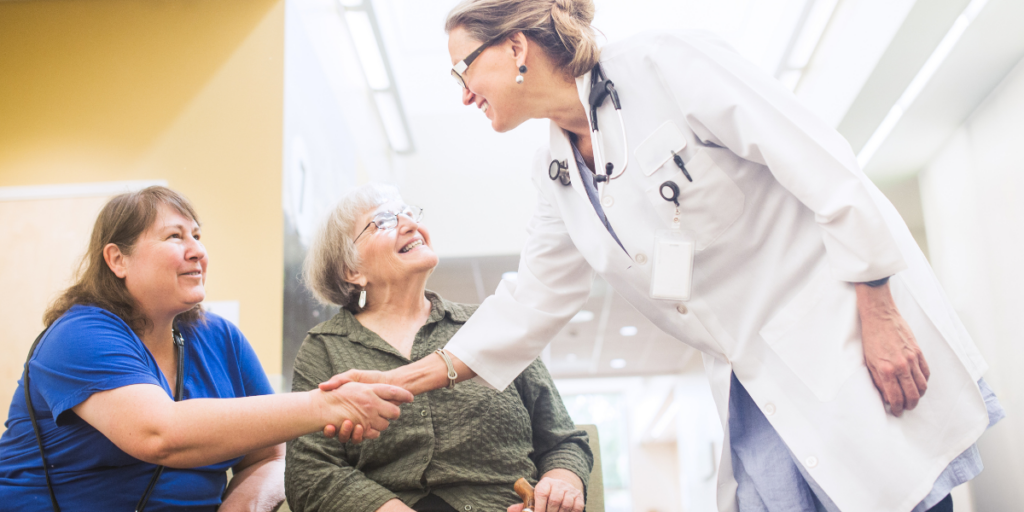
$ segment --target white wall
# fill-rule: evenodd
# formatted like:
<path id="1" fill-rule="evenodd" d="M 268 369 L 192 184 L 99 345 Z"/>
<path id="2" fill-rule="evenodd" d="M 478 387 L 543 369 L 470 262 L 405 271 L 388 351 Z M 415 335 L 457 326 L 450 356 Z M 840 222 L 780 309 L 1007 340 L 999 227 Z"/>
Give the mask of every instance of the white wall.
<path id="1" fill-rule="evenodd" d="M 1024 61 L 1021 61 L 945 145 L 920 176 L 921 192 L 932 265 L 958 312 L 991 366 L 985 378 L 996 392 L 1007 413 L 1007 418 L 986 434 L 979 443 L 986 469 L 973 483 L 973 493 L 977 512 L 1020 510 L 1024 495 L 1024 418 L 1024 370 L 1024 324 L 1020 320 L 1024 307 L 1024 266 L 1021 261 L 1024 250 L 1024 157 L 1019 149 L 1024 138 Z"/>

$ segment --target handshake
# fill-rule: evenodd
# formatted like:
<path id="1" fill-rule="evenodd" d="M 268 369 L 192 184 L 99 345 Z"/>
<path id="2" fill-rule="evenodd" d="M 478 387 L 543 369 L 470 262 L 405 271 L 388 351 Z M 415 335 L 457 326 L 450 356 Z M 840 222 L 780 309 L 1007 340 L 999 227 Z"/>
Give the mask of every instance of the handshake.
<path id="1" fill-rule="evenodd" d="M 319 385 L 319 389 L 311 392 L 319 395 L 318 405 L 322 422 L 326 425 L 322 431 L 326 437 L 337 437 L 340 442 L 351 442 L 359 443 L 367 439 L 376 439 L 389 425 L 390 421 L 398 418 L 400 414 L 399 405 L 413 401 L 413 394 L 401 387 L 389 384 L 385 373 L 377 371 L 352 370 L 337 375 Z"/>

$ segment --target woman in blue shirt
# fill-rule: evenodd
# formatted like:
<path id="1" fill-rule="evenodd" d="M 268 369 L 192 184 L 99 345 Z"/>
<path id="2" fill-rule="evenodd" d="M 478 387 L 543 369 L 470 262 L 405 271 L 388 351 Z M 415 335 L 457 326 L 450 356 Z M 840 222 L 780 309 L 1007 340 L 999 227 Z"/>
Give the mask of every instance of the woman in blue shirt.
<path id="1" fill-rule="evenodd" d="M 253 350 L 236 326 L 201 310 L 208 257 L 201 242 L 197 216 L 186 198 L 165 187 L 152 187 L 115 197 L 100 211 L 77 283 L 66 290 L 45 313 L 46 332 L 29 359 L 29 390 L 56 503 L 52 502 L 25 396 L 24 376 L 13 399 L 0 446 L 0 493 L 4 510 L 48 510 L 60 504 L 74 510 L 128 510 L 137 506 L 159 465 L 166 466 L 149 495 L 147 510 L 271 510 L 283 501 L 283 441 L 341 424 L 341 435 L 374 438 L 400 413 L 396 404 L 413 400 L 409 392 L 390 386 L 346 385 L 334 392 L 274 394 Z M 225 490 L 228 468 L 235 474 Z M 179 363 L 183 382 L 177 383 Z M 181 402 L 173 400 L 179 388 Z"/>

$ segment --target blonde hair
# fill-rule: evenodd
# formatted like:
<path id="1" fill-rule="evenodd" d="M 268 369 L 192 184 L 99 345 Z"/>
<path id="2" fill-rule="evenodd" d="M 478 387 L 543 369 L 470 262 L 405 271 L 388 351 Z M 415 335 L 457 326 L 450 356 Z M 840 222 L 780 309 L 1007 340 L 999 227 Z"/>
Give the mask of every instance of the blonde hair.
<path id="1" fill-rule="evenodd" d="M 345 269 L 358 269 L 361 260 L 353 240 L 364 227 L 356 224 L 366 212 L 390 201 L 402 201 L 398 189 L 391 185 L 371 183 L 359 187 L 346 194 L 331 212 L 319 229 L 308 251 L 304 261 L 302 273 L 304 284 L 321 303 L 336 305 L 359 313 L 358 301 L 359 287 L 345 280 Z"/>
<path id="2" fill-rule="evenodd" d="M 445 24 L 445 31 L 450 33 L 454 28 L 463 28 L 473 38 L 482 42 L 492 41 L 521 32 L 534 42 L 540 45 L 548 56 L 573 77 L 580 76 L 591 70 L 598 61 L 600 53 L 591 23 L 595 13 L 594 0 L 465 0 L 450 11 Z"/>

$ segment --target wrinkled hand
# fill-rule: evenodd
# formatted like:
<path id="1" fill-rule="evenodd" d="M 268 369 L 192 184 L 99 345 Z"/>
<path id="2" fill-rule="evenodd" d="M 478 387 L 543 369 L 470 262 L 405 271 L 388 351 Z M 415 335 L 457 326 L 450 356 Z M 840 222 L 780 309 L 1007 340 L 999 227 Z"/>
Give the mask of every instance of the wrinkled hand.
<path id="1" fill-rule="evenodd" d="M 888 404 L 893 415 L 898 417 L 906 410 L 914 409 L 927 389 L 927 382 L 930 376 L 930 371 L 927 363 L 908 324 L 895 307 L 886 285 L 884 292 L 888 299 L 887 303 L 866 307 L 866 302 L 859 293 L 858 302 L 860 312 L 865 363 L 877 388 L 881 394 L 884 403 Z"/>
<path id="2" fill-rule="evenodd" d="M 358 382 L 351 382 L 323 393 L 322 417 L 328 425 L 324 430 L 326 435 L 329 428 L 335 425 L 342 425 L 341 429 L 333 428 L 330 437 L 337 435 L 346 442 L 350 438 L 358 442 L 364 439 L 375 439 L 389 426 L 389 421 L 399 418 L 400 410 L 397 404 L 411 402 L 413 398 L 412 394 L 401 388 L 385 384 L 366 384 Z"/>
<path id="3" fill-rule="evenodd" d="M 326 392 L 334 390 L 350 382 L 356 382 L 368 384 L 388 384 L 385 374 L 379 371 L 353 369 L 341 374 L 337 374 L 327 381 L 319 384 L 319 389 Z M 346 419 L 340 426 L 329 424 L 322 430 L 325 436 L 330 438 L 337 437 L 340 442 L 345 443 L 350 441 L 359 444 L 365 439 L 374 439 L 379 437 L 379 431 L 369 432 L 361 425 L 357 425 Z M 392 401 L 393 404 L 398 405 L 404 402 Z"/>
<path id="4" fill-rule="evenodd" d="M 336 389 L 349 382 L 357 382 L 367 384 L 389 384 L 386 372 L 371 370 L 362 370 L 354 369 L 343 373 L 335 375 L 325 382 L 319 384 L 320 391 L 330 391 Z"/>
<path id="5" fill-rule="evenodd" d="M 584 508 L 585 497 L 580 489 L 563 479 L 546 476 L 539 481 L 534 490 L 534 512 L 582 512 Z M 507 512 L 521 512 L 524 507 L 522 502 L 508 507 Z M 573 473 L 575 480 L 580 481 Z"/>

